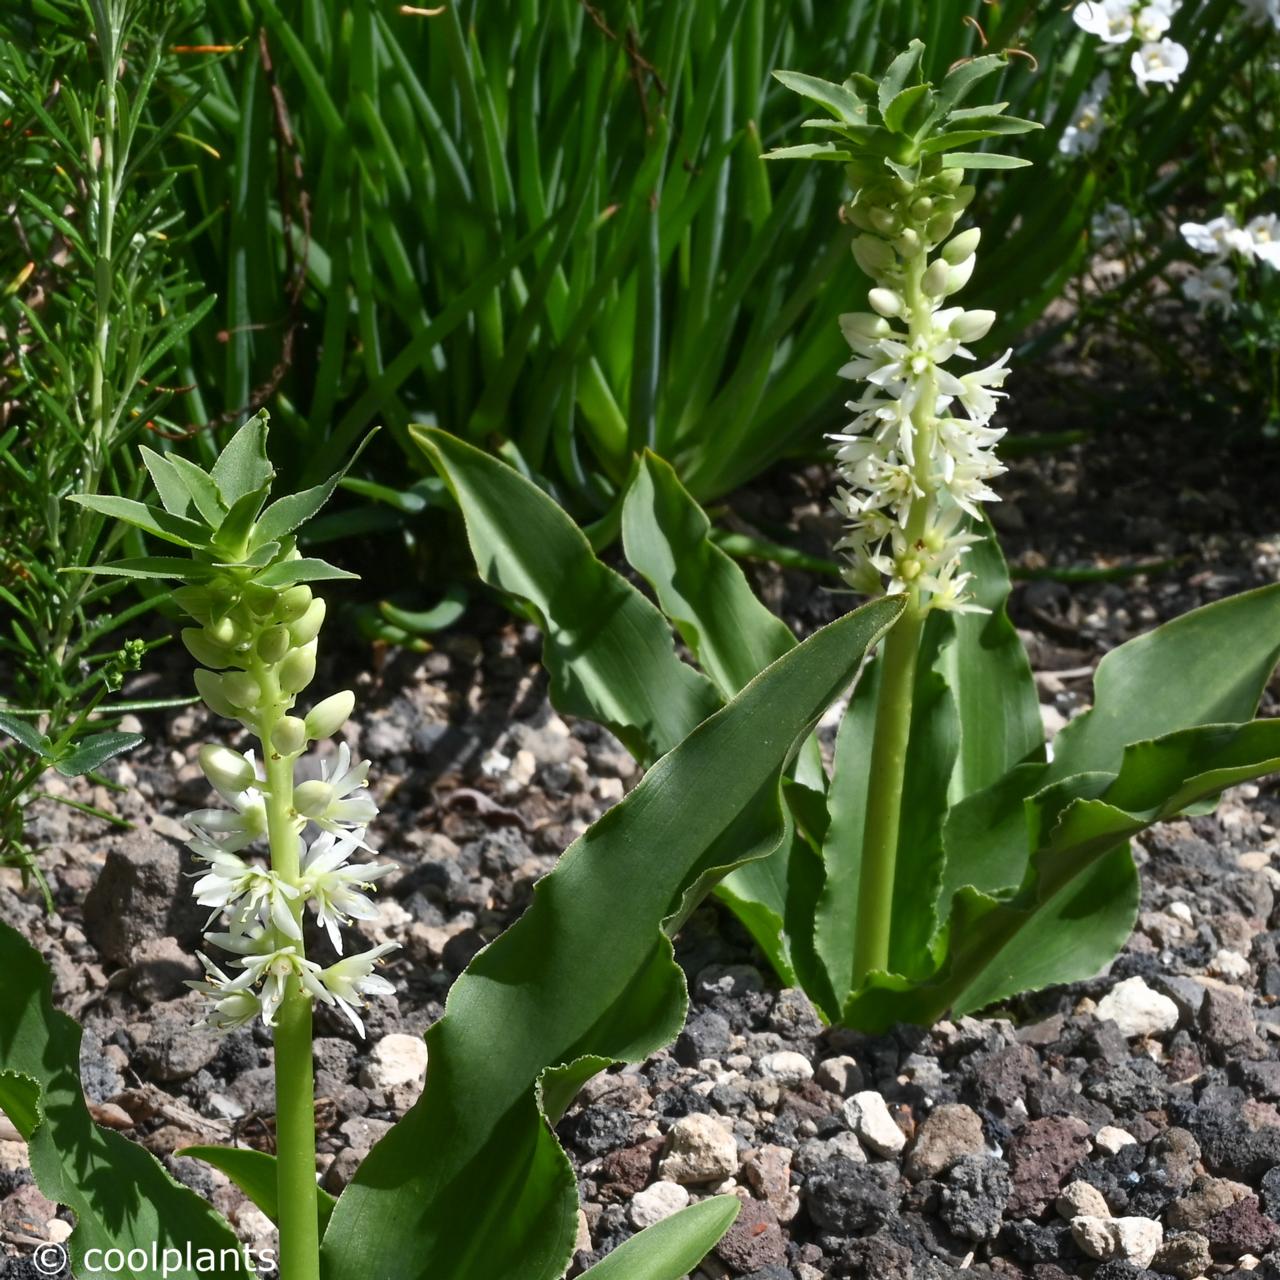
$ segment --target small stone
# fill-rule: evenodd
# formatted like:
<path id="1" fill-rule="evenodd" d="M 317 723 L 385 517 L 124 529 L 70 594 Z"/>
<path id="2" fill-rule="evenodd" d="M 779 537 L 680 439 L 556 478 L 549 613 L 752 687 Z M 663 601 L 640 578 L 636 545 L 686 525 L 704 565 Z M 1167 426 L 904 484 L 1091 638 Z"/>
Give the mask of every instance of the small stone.
<path id="1" fill-rule="evenodd" d="M 1212 975 L 1228 981 L 1237 982 L 1247 979 L 1251 973 L 1250 962 L 1242 955 L 1230 949 L 1220 949 L 1208 963 L 1208 972 Z"/>
<path id="2" fill-rule="evenodd" d="M 902 1151 L 906 1143 L 905 1135 L 895 1122 L 882 1095 L 874 1090 L 864 1090 L 847 1099 L 843 1107 L 845 1117 L 851 1129 L 869 1150 L 878 1155 L 885 1157 L 893 1156 Z"/>
<path id="3" fill-rule="evenodd" d="M 1208 1240 L 1212 1253 L 1225 1261 L 1235 1261 L 1246 1253 L 1263 1254 L 1272 1249 L 1280 1237 L 1280 1227 L 1261 1212 L 1257 1197 L 1251 1195 L 1241 1198 L 1206 1222 L 1203 1233 Z"/>
<path id="4" fill-rule="evenodd" d="M 1013 1181 L 1013 1192 L 1009 1206 L 1011 1215 L 1017 1217 L 1038 1217 L 1055 1200 L 1065 1177 L 1088 1153 L 1090 1142 L 1089 1126 L 1075 1116 L 1050 1116 L 1032 1120 L 1016 1133 L 1009 1145 L 1009 1163 Z"/>
<path id="5" fill-rule="evenodd" d="M 809 1059 L 799 1052 L 785 1050 L 768 1054 L 760 1060 L 759 1067 L 763 1076 L 775 1080 L 782 1086 L 793 1086 L 801 1084 L 813 1078 L 814 1069 Z"/>
<path id="6" fill-rule="evenodd" d="M 986 1146 L 981 1119 L 971 1108 L 963 1104 L 944 1104 L 935 1108 L 924 1121 L 917 1132 L 914 1144 L 904 1163 L 904 1173 L 913 1181 L 937 1177 L 963 1156 L 982 1154 Z"/>
<path id="7" fill-rule="evenodd" d="M 1080 1179 L 1067 1185 L 1058 1196 L 1056 1204 L 1057 1210 L 1061 1217 L 1070 1221 L 1080 1217 L 1099 1218 L 1111 1218 L 1111 1212 L 1101 1191 L 1091 1184 Z"/>
<path id="8" fill-rule="evenodd" d="M 667 1136 L 666 1153 L 658 1165 L 660 1178 L 686 1185 L 716 1181 L 733 1176 L 740 1166 L 734 1135 L 712 1116 L 702 1113 L 695 1113 L 680 1118 L 673 1125 Z"/>
<path id="9" fill-rule="evenodd" d="M 1178 1007 L 1172 1000 L 1151 989 L 1139 975 L 1116 984 L 1098 1004 L 1095 1015 L 1099 1021 L 1112 1020 L 1126 1037 L 1155 1036 L 1172 1030 L 1178 1023 Z"/>
<path id="10" fill-rule="evenodd" d="M 1167 913 L 1187 926 L 1193 925 L 1194 919 L 1190 907 L 1182 901 L 1174 901 L 1167 906 Z"/>
<path id="11" fill-rule="evenodd" d="M 142 943 L 129 970 L 129 984 L 132 994 L 147 1005 L 183 996 L 188 990 L 186 982 L 204 977 L 202 967 L 196 957 L 185 950 L 175 937 L 163 937 L 148 940 Z"/>
<path id="12" fill-rule="evenodd" d="M 1144 1217 L 1104 1218 L 1085 1215 L 1076 1218 L 1071 1222 L 1072 1235 L 1080 1249 L 1091 1257 L 1101 1260 L 1117 1258 L 1141 1269 L 1149 1266 L 1163 1242 L 1163 1228 L 1159 1222 Z"/>
<path id="13" fill-rule="evenodd" d="M 939 1215 L 954 1235 L 977 1242 L 993 1239 L 999 1232 L 1011 1187 L 1008 1171 L 999 1159 L 986 1155 L 965 1155 L 955 1162 L 949 1171 L 942 1189 Z"/>
<path id="14" fill-rule="evenodd" d="M 847 1236 L 884 1223 L 898 1207 L 898 1171 L 892 1163 L 860 1164 L 839 1154 L 823 1164 L 820 1171 L 809 1178 L 804 1192 L 809 1215 L 818 1228 L 839 1236 Z"/>
<path id="15" fill-rule="evenodd" d="M 847 1097 L 861 1089 L 863 1084 L 863 1075 L 855 1058 L 848 1055 L 841 1055 L 836 1057 L 825 1059 L 816 1067 L 815 1080 L 823 1088 L 842 1097 Z"/>
<path id="16" fill-rule="evenodd" d="M 767 1144 L 743 1157 L 742 1166 L 747 1182 L 773 1209 L 780 1222 L 790 1222 L 799 1212 L 799 1196 L 791 1184 L 791 1150 L 779 1145 Z"/>
<path id="17" fill-rule="evenodd" d="M 427 1068 L 427 1047 L 423 1037 L 393 1032 L 379 1040 L 370 1051 L 369 1062 L 361 1069 L 361 1083 L 370 1088 L 388 1089 L 422 1080 Z"/>
<path id="18" fill-rule="evenodd" d="M 1094 1137 L 1094 1144 L 1095 1150 L 1099 1150 L 1111 1155 L 1118 1153 L 1123 1147 L 1137 1144 L 1137 1139 L 1126 1130 L 1112 1126 L 1103 1126 Z"/>
<path id="19" fill-rule="evenodd" d="M 628 1205 L 628 1218 L 637 1230 L 641 1230 L 666 1219 L 687 1206 L 691 1198 L 685 1187 L 675 1182 L 663 1180 L 657 1182 L 635 1194 Z"/>
<path id="20" fill-rule="evenodd" d="M 1230 991 L 1211 986 L 1206 989 L 1199 1017 L 1200 1025 L 1210 1044 L 1225 1056 L 1230 1056 L 1230 1051 L 1251 1042 L 1254 1038 L 1255 1028 L 1254 1020 L 1245 1001 Z"/>
<path id="21" fill-rule="evenodd" d="M 771 1207 L 766 1203 L 754 1200 L 744 1201 L 737 1217 L 715 1247 L 715 1254 L 738 1274 L 755 1272 L 762 1268 L 778 1265 L 786 1261 L 786 1241 Z"/>
<path id="22" fill-rule="evenodd" d="M 1178 1280 L 1196 1280 L 1207 1272 L 1212 1264 L 1209 1242 L 1204 1236 L 1194 1232 L 1186 1232 L 1167 1238 L 1153 1259 L 1153 1269 L 1160 1273 L 1166 1273 L 1173 1276 Z"/>
<path id="23" fill-rule="evenodd" d="M 163 1082 L 174 1082 L 186 1080 L 211 1063 L 222 1047 L 223 1037 L 198 1023 L 206 1011 L 205 1001 L 199 996 L 192 994 L 182 999 L 167 1002 L 155 1007 L 149 1035 L 137 1049 L 137 1060 L 151 1078 Z"/>
<path id="24" fill-rule="evenodd" d="M 1201 1232 L 1215 1216 L 1244 1198 L 1253 1196 L 1251 1189 L 1246 1185 L 1223 1178 L 1201 1176 L 1196 1179 L 1187 1195 L 1173 1201 L 1166 1211 L 1166 1220 L 1171 1227 Z"/>

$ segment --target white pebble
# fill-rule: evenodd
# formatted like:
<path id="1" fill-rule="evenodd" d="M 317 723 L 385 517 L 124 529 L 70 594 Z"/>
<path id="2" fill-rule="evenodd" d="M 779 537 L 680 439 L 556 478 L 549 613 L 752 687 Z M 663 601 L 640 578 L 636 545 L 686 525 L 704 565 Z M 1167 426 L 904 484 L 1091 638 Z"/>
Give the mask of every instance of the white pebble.
<path id="1" fill-rule="evenodd" d="M 423 1037 L 392 1032 L 373 1045 L 368 1062 L 361 1074 L 363 1082 L 369 1087 L 387 1089 L 420 1080 L 425 1074 L 427 1066 L 427 1047 Z"/>
<path id="2" fill-rule="evenodd" d="M 1227 949 L 1220 949 L 1209 962 L 1208 971 L 1211 975 L 1230 981 L 1238 981 L 1248 978 L 1251 972 L 1251 967 L 1247 959 L 1238 952 Z"/>
<path id="3" fill-rule="evenodd" d="M 1137 1141 L 1134 1136 L 1124 1129 L 1112 1126 L 1102 1126 L 1094 1138 L 1094 1148 L 1112 1155 L 1118 1153 L 1121 1149 L 1130 1145 L 1135 1145 Z"/>
<path id="4" fill-rule="evenodd" d="M 1091 1257 L 1101 1260 L 1119 1258 L 1140 1269 L 1147 1268 L 1163 1243 L 1163 1228 L 1158 1221 L 1141 1217 L 1129 1217 L 1114 1219 L 1083 1215 L 1072 1220 L 1071 1227 L 1073 1237 L 1080 1248 Z"/>
<path id="5" fill-rule="evenodd" d="M 866 1147 L 879 1156 L 888 1157 L 901 1152 L 906 1142 L 905 1135 L 895 1122 L 882 1095 L 874 1090 L 866 1090 L 855 1094 L 844 1103 L 843 1112 L 850 1127 Z"/>
<path id="6" fill-rule="evenodd" d="M 842 1097 L 846 1097 L 855 1091 L 863 1078 L 855 1058 L 848 1055 L 841 1055 L 823 1060 L 818 1066 L 816 1072 L 816 1080 L 824 1088 Z"/>
<path id="7" fill-rule="evenodd" d="M 690 1193 L 680 1184 L 664 1180 L 655 1183 L 636 1193 L 631 1199 L 628 1212 L 631 1223 L 639 1231 L 666 1219 L 689 1205 Z"/>
<path id="8" fill-rule="evenodd" d="M 1193 922 L 1193 915 L 1191 909 L 1185 902 L 1176 901 L 1169 904 L 1167 908 L 1167 913 L 1187 926 L 1191 926 Z"/>
<path id="9" fill-rule="evenodd" d="M 799 1052 L 783 1050 L 771 1053 L 762 1058 L 759 1065 L 763 1076 L 777 1081 L 781 1085 L 798 1085 L 813 1078 L 814 1069 L 808 1058 Z"/>
<path id="10" fill-rule="evenodd" d="M 1116 984 L 1098 1004 L 1095 1013 L 1097 1020 L 1113 1020 L 1126 1037 L 1158 1035 L 1173 1029 L 1178 1023 L 1178 1006 L 1168 997 L 1151 989 L 1139 975 Z"/>
<path id="11" fill-rule="evenodd" d="M 732 1133 L 714 1117 L 701 1113 L 695 1113 L 676 1120 L 668 1134 L 666 1150 L 658 1169 L 661 1178 L 684 1185 L 720 1181 L 737 1173 L 739 1161 L 736 1142 Z"/>

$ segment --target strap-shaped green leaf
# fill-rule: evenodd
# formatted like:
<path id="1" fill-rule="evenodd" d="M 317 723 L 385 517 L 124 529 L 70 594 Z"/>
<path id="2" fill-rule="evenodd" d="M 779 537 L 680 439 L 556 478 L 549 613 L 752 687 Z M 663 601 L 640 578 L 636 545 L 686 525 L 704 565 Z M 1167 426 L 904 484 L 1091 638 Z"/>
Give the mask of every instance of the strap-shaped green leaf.
<path id="1" fill-rule="evenodd" d="M 196 1280 L 217 1270 L 220 1250 L 241 1251 L 231 1227 L 198 1195 L 176 1182 L 146 1149 L 94 1124 L 85 1102 L 79 1074 L 80 1029 L 68 1016 L 54 1010 L 51 998 L 52 977 L 39 955 L 12 927 L 0 925 L 0 1107 L 27 1141 L 31 1167 L 42 1193 L 75 1213 L 77 1225 L 69 1241 L 73 1274 L 85 1280 L 149 1280 L 159 1272 L 150 1267 L 153 1247 L 168 1265 L 167 1275 L 177 1280 Z M 84 1257 L 90 1251 L 121 1250 L 126 1256 L 125 1269 L 89 1268 Z M 148 1260 L 137 1270 L 126 1260 L 135 1249 Z"/>
<path id="2" fill-rule="evenodd" d="M 329 1277 L 376 1275 L 382 1280 L 492 1280 L 497 1276 L 556 1280 L 568 1263 L 578 1208 L 571 1168 L 543 1119 L 556 1120 L 584 1080 L 612 1060 L 642 1058 L 679 1031 L 687 1000 L 682 978 L 669 939 L 713 882 L 735 864 L 772 855 L 787 832 L 780 795 L 784 767 L 826 706 L 850 680 L 865 650 L 900 613 L 900 600 L 877 601 L 824 628 L 778 660 L 649 770 L 636 788 L 580 838 L 536 888 L 531 906 L 514 926 L 477 956 L 449 993 L 445 1016 L 428 1031 L 429 1067 L 424 1096 L 375 1148 L 339 1200 L 321 1249 Z"/>
<path id="3" fill-rule="evenodd" d="M 640 1232 L 613 1251 L 606 1258 L 583 1273 L 582 1280 L 678 1280 L 693 1271 L 724 1234 L 740 1212 L 741 1203 L 735 1196 L 721 1195 L 699 1202 Z"/>
<path id="4" fill-rule="evenodd" d="M 124 559 L 84 570 L 98 575 L 126 577 L 142 579 L 146 578 L 198 580 L 209 573 L 198 562 L 188 558 L 153 556 L 145 556 Z"/>
<path id="5" fill-rule="evenodd" d="M 667 752 L 722 704 L 712 683 L 676 656 L 670 628 L 656 607 L 625 579 L 598 561 L 582 532 L 550 497 L 507 465 L 440 430 L 413 427 L 414 438 L 449 485 L 461 509 L 481 579 L 535 607 L 545 630 L 544 660 L 551 678 L 551 697 L 559 710 L 606 724 L 643 764 Z"/>
<path id="6" fill-rule="evenodd" d="M 775 70 L 772 76 L 786 87 L 806 98 L 827 108 L 835 118 L 849 124 L 862 124 L 866 122 L 866 106 L 849 88 L 804 73 L 784 70 Z"/>
<path id="7" fill-rule="evenodd" d="M 196 509 L 211 529 L 217 529 L 227 513 L 227 507 L 212 477 L 200 467 L 177 454 L 170 456 L 169 461 L 174 473 L 187 490 Z"/>
<path id="8" fill-rule="evenodd" d="M 270 566 L 255 577 L 255 581 L 264 586 L 285 586 L 295 583 L 330 580 L 341 580 L 356 579 L 358 575 L 338 568 L 320 559 L 303 557 L 295 560 L 282 561 Z"/>
<path id="9" fill-rule="evenodd" d="M 880 82 L 878 90 L 878 104 L 882 118 L 886 117 L 893 102 L 907 87 L 913 73 L 917 68 L 924 50 L 924 45 L 920 40 L 916 39 L 911 41 L 906 50 L 893 59 Z"/>
<path id="10" fill-rule="evenodd" d="M 192 505 L 190 492 L 178 477 L 169 458 L 144 445 L 139 448 L 144 464 L 151 477 L 162 504 L 170 514 L 180 517 L 187 517 Z"/>
<path id="11" fill-rule="evenodd" d="M 993 54 L 973 58 L 962 62 L 948 73 L 939 86 L 937 92 L 940 107 L 947 112 L 952 112 L 980 82 L 1006 65 L 1006 57 Z"/>
<path id="12" fill-rule="evenodd" d="M 930 109 L 930 100 L 931 88 L 926 83 L 907 87 L 897 94 L 889 104 L 883 115 L 885 127 L 895 133 L 912 133 L 923 121 Z"/>
<path id="13" fill-rule="evenodd" d="M 33 752 L 43 756 L 49 756 L 52 750 L 52 744 L 46 735 L 42 734 L 34 724 L 19 717 L 0 711 L 0 733 L 5 733 Z"/>
<path id="14" fill-rule="evenodd" d="M 166 541 L 190 549 L 202 548 L 207 543 L 208 531 L 196 521 L 174 515 L 164 509 L 119 496 L 98 494 L 71 494 L 69 499 L 96 512 L 132 525 Z"/>
<path id="15" fill-rule="evenodd" d="M 957 151 L 943 154 L 943 168 L 959 168 L 985 170 L 999 170 L 1029 167 L 1032 162 L 1023 158 L 988 152 L 961 152 Z"/>

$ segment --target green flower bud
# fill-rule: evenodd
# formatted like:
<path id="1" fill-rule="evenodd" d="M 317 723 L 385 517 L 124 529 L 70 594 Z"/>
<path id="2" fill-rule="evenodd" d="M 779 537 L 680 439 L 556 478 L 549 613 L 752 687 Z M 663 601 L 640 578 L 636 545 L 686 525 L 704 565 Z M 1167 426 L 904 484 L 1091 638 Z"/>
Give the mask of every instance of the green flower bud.
<path id="1" fill-rule="evenodd" d="M 335 733 L 350 716 L 354 706 L 355 697 L 352 691 L 347 690 L 332 695 L 314 706 L 306 716 L 305 723 L 307 738 L 318 739 L 328 737 Z"/>
<path id="2" fill-rule="evenodd" d="M 868 301 L 873 310 L 887 318 L 892 318 L 901 315 L 903 310 L 903 302 L 900 296 L 892 290 L 881 287 L 871 289 L 868 295 Z"/>
<path id="3" fill-rule="evenodd" d="M 959 211 L 935 214 L 930 220 L 925 230 L 930 244 L 936 244 L 946 239 L 951 233 L 959 217 Z"/>
<path id="4" fill-rule="evenodd" d="M 204 666 L 220 670 L 232 664 L 233 658 L 232 650 L 209 640 L 204 630 L 195 628 L 183 628 L 180 634 L 183 644 L 196 661 Z"/>
<path id="5" fill-rule="evenodd" d="M 855 202 L 845 206 L 845 214 L 849 223 L 858 229 L 865 232 L 871 232 L 875 230 L 871 219 L 869 210 L 864 206 Z"/>
<path id="6" fill-rule="evenodd" d="M 964 171 L 959 168 L 947 168 L 942 170 L 931 179 L 931 185 L 937 190 L 947 193 L 953 193 L 960 188 L 964 180 Z"/>
<path id="7" fill-rule="evenodd" d="M 922 245 L 921 237 L 917 231 L 911 228 L 907 228 L 894 240 L 894 246 L 903 257 L 910 257 L 918 253 Z"/>
<path id="8" fill-rule="evenodd" d="M 246 672 L 234 671 L 222 676 L 222 692 L 233 705 L 242 708 L 251 708 L 256 706 L 262 697 L 262 691 L 257 681 Z"/>
<path id="9" fill-rule="evenodd" d="M 317 780 L 301 783 L 294 791 L 294 808 L 300 815 L 312 819 L 322 817 L 334 800 L 334 790 L 330 784 Z"/>
<path id="10" fill-rule="evenodd" d="M 947 295 L 957 292 L 967 284 L 972 276 L 976 262 L 975 255 L 971 255 L 961 263 L 949 268 L 949 275 L 946 290 Z"/>
<path id="11" fill-rule="evenodd" d="M 214 713 L 230 719 L 239 719 L 240 711 L 231 702 L 223 690 L 223 677 L 198 667 L 194 673 L 194 681 L 200 697 Z"/>
<path id="12" fill-rule="evenodd" d="M 293 622 L 304 615 L 312 604 L 313 596 L 310 588 L 304 584 L 298 584 L 280 593 L 276 605 L 276 615 L 281 622 L 288 623 Z"/>
<path id="13" fill-rule="evenodd" d="M 280 594 L 277 588 L 263 586 L 255 582 L 249 582 L 245 589 L 245 602 L 256 621 L 264 621 L 275 613 Z"/>
<path id="14" fill-rule="evenodd" d="M 282 625 L 276 625 L 266 630 L 259 636 L 256 646 L 257 654 L 267 663 L 274 664 L 282 660 L 291 647 L 291 639 L 289 629 Z"/>
<path id="15" fill-rule="evenodd" d="M 208 624 L 205 629 L 205 635 L 212 642 L 219 645 L 232 648 L 241 643 L 243 638 L 240 629 L 229 616 L 224 616 Z"/>
<path id="16" fill-rule="evenodd" d="M 875 231 L 883 235 L 894 235 L 901 229 L 901 222 L 895 214 L 884 208 L 876 207 L 870 211 L 869 217 L 872 227 Z"/>
<path id="17" fill-rule="evenodd" d="M 954 196 L 958 210 L 963 210 L 971 203 L 976 194 L 976 187 L 972 185 L 966 185 L 957 189 Z"/>
<path id="18" fill-rule="evenodd" d="M 321 628 L 326 615 L 325 601 L 321 598 L 316 598 L 299 618 L 289 624 L 288 631 L 293 643 L 297 645 L 304 645 L 315 639 Z"/>
<path id="19" fill-rule="evenodd" d="M 926 222 L 934 211 L 934 202 L 928 196 L 921 196 L 914 200 L 910 207 L 911 218 L 919 222 Z"/>
<path id="20" fill-rule="evenodd" d="M 855 260 L 862 271 L 873 278 L 877 278 L 895 266 L 896 258 L 892 246 L 878 237 L 871 235 L 862 235 L 855 238 L 852 243 L 852 250 Z"/>
<path id="21" fill-rule="evenodd" d="M 316 644 L 312 642 L 300 648 L 292 650 L 280 664 L 277 670 L 277 676 L 282 694 L 289 695 L 298 693 L 309 684 L 314 677 L 316 666 Z"/>
<path id="22" fill-rule="evenodd" d="M 880 316 L 865 312 L 841 314 L 839 321 L 842 332 L 848 341 L 873 342 L 888 335 L 892 330 L 887 320 Z"/>
<path id="23" fill-rule="evenodd" d="M 283 756 L 295 755 L 305 748 L 308 736 L 305 723 L 296 716 L 286 715 L 279 720 L 271 731 L 270 739 L 273 749 Z"/>
<path id="24" fill-rule="evenodd" d="M 975 253 L 981 238 L 981 230 L 977 226 L 961 233 L 945 245 L 940 254 L 946 262 L 956 266 Z"/>
<path id="25" fill-rule="evenodd" d="M 927 295 L 934 298 L 942 297 L 947 292 L 950 276 L 952 269 L 947 262 L 940 258 L 930 263 L 922 278 L 922 288 Z"/>
<path id="26" fill-rule="evenodd" d="M 215 744 L 206 744 L 199 749 L 198 757 L 200 766 L 207 779 L 217 788 L 238 793 L 256 782 L 254 769 L 243 755 L 224 746 Z"/>
<path id="27" fill-rule="evenodd" d="M 990 330 L 996 318 L 996 312 L 989 310 L 974 310 L 964 312 L 953 320 L 949 328 L 950 335 L 962 342 L 973 342 L 985 337 Z"/>

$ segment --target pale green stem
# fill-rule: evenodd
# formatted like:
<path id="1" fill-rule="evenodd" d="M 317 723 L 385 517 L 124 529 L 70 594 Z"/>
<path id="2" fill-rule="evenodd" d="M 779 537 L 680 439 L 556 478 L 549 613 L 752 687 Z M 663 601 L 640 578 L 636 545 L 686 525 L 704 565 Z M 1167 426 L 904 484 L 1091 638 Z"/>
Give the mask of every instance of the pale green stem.
<path id="1" fill-rule="evenodd" d="M 277 1012 L 274 1033 L 277 1169 L 277 1221 L 280 1243 L 279 1280 L 318 1280 L 319 1271 L 313 1059 L 312 1000 L 295 977 Z M 277 697 L 268 697 L 275 678 L 260 664 L 252 672 L 265 688 L 263 701 L 274 709 L 259 727 L 266 772 L 266 805 L 272 869 L 287 883 L 296 884 L 300 876 L 299 841 L 293 809 L 294 756 L 280 757 L 270 746 L 270 732 L 284 710 Z M 299 897 L 292 908 L 300 923 L 305 904 Z M 302 941 L 295 948 L 303 955 Z"/>
<path id="2" fill-rule="evenodd" d="M 889 968 L 902 803 L 918 655 L 925 613 L 921 606 L 919 589 L 911 587 L 903 615 L 884 641 L 881 657 L 882 668 L 871 754 L 854 945 L 853 990 L 857 990 L 871 972 Z M 936 379 L 931 369 L 923 377 L 923 386 L 912 415 L 915 432 L 916 479 L 925 496 L 916 498 L 907 525 L 908 541 L 914 544 L 924 535 L 930 494 L 929 463 L 935 426 Z M 907 265 L 904 292 L 911 340 L 927 335 L 932 323 L 931 305 L 920 286 L 928 258 L 923 248 Z"/>

